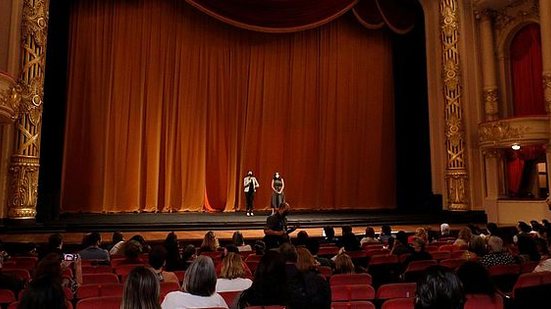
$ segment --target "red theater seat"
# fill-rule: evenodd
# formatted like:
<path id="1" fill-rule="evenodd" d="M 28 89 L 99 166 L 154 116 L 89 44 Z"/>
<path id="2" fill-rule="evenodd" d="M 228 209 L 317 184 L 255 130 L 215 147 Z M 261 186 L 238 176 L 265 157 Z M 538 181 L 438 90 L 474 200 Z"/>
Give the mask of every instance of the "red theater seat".
<path id="1" fill-rule="evenodd" d="M 368 301 L 353 301 L 351 302 L 333 302 L 331 305 L 331 309 L 374 309 L 376 308 L 374 304 L 372 302 Z"/>
<path id="2" fill-rule="evenodd" d="M 229 291 L 225 292 L 219 292 L 219 293 L 225 301 L 229 308 L 230 307 L 231 307 L 236 297 L 241 294 L 241 291 Z"/>
<path id="3" fill-rule="evenodd" d="M 119 279 L 117 275 L 113 273 L 98 273 L 96 274 L 83 274 L 83 284 L 96 284 L 115 283 L 119 283 Z"/>
<path id="4" fill-rule="evenodd" d="M 498 294 L 492 295 L 494 296 L 479 294 L 467 294 L 466 297 L 466 301 L 463 309 L 503 309 L 504 305 L 503 298 Z"/>
<path id="5" fill-rule="evenodd" d="M 332 275 L 330 279 L 330 285 L 332 286 L 341 285 L 345 285 L 364 284 L 371 285 L 372 281 L 372 279 L 371 275 L 363 273 L 364 274 L 340 274 Z"/>
<path id="6" fill-rule="evenodd" d="M 94 297 L 81 300 L 77 302 L 76 308 L 79 309 L 120 309 L 122 298 L 118 296 L 110 296 L 108 297 Z"/>
<path id="7" fill-rule="evenodd" d="M 416 283 L 392 283 L 390 284 L 386 284 L 379 287 L 377 291 L 376 298 L 379 299 L 407 298 L 414 297 L 416 290 Z"/>
<path id="8" fill-rule="evenodd" d="M 341 285 L 331 286 L 331 290 L 332 302 L 345 301 L 354 301 L 371 300 L 375 298 L 375 291 L 371 285 L 363 284 L 357 284 L 353 285 Z"/>
<path id="9" fill-rule="evenodd" d="M 0 289 L 0 304 L 8 304 L 16 301 L 16 298 L 14 293 L 13 292 L 13 291 L 6 289 Z"/>
<path id="10" fill-rule="evenodd" d="M 384 302 L 381 308 L 382 309 L 413 309 L 414 307 L 415 298 L 398 298 L 394 299 L 390 299 Z"/>

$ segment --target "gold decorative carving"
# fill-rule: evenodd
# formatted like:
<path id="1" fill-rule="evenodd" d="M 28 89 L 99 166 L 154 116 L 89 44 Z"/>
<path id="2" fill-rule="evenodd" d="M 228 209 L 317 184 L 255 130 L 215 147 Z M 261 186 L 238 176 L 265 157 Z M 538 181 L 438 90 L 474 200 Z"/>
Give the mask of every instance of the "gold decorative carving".
<path id="1" fill-rule="evenodd" d="M 547 112 L 551 112 L 551 72 L 544 72 L 543 75 L 543 82 L 544 100 L 547 111 Z"/>
<path id="2" fill-rule="evenodd" d="M 8 217 L 13 218 L 26 219 L 35 217 L 36 213 L 38 178 L 39 158 L 35 157 L 31 157 L 14 155 L 12 158 L 11 165 L 9 170 L 11 179 L 10 186 L 10 203 L 8 213 Z"/>
<path id="3" fill-rule="evenodd" d="M 21 90 L 20 85 L 16 84 L 6 89 L 0 90 L 0 116 L 4 118 L 9 119 L 12 121 L 16 120 L 18 113 L 21 101 Z"/>
<path id="4" fill-rule="evenodd" d="M 448 203 L 449 210 L 469 210 L 468 178 L 465 149 L 465 135 L 463 121 L 462 98 L 463 98 L 462 87 L 462 74 L 459 47 L 459 25 L 458 10 L 459 6 L 457 0 L 440 0 L 441 26 L 442 58 L 442 67 L 443 91 L 445 102 L 446 138 L 447 162 L 446 176 Z"/>
<path id="5" fill-rule="evenodd" d="M 487 123 L 481 125 L 479 129 L 479 140 L 481 143 L 494 142 L 496 143 L 503 140 L 518 139 L 522 139 L 524 133 L 530 128 L 522 126 L 515 127 L 511 126 L 509 122 L 503 121 L 496 121 Z"/>
<path id="6" fill-rule="evenodd" d="M 8 200 L 9 205 L 8 216 L 15 219 L 28 218 L 34 218 L 36 214 L 37 193 L 40 150 L 40 141 L 45 63 L 49 0 L 23 0 L 22 26 L 21 30 L 22 64 L 21 72 L 18 83 L 21 90 L 21 102 L 16 123 L 16 135 L 14 141 L 14 151 L 10 164 L 10 188 Z"/>
<path id="7" fill-rule="evenodd" d="M 483 89 L 483 98 L 486 116 L 487 120 L 492 120 L 497 118 L 498 110 L 498 98 L 497 87 L 493 88 Z"/>
<path id="8" fill-rule="evenodd" d="M 463 169 L 464 170 L 458 170 L 448 171 L 446 175 L 446 181 L 448 189 L 448 198 L 449 210 L 464 211 L 469 209 L 468 200 L 468 178 L 467 171 Z"/>
<path id="9" fill-rule="evenodd" d="M 531 19 L 539 19 L 539 4 L 537 0 L 523 0 L 519 1 L 515 1 L 498 11 L 495 17 L 495 28 L 498 32 L 511 27 L 512 25 L 516 24 L 521 21 Z"/>

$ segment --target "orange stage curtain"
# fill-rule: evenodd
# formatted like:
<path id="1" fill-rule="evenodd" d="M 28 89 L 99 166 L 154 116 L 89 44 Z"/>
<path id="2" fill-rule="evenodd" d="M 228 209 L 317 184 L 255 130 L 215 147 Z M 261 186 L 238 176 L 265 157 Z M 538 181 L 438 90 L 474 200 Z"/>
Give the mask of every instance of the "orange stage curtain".
<path id="1" fill-rule="evenodd" d="M 273 173 L 278 170 L 285 180 L 287 199 L 295 209 L 395 208 L 394 119 L 390 38 L 386 32 L 366 30 L 348 15 L 314 30 L 287 34 L 256 33 L 232 27 L 199 12 L 181 0 L 152 0 L 118 1 L 87 0 L 74 2 L 71 12 L 67 106 L 62 195 L 62 212 L 180 211 L 231 211 L 235 207 L 244 208 L 242 178 L 249 169 L 254 170 L 261 185 L 255 199 L 255 209 L 268 209 L 271 195 L 270 183 Z"/>

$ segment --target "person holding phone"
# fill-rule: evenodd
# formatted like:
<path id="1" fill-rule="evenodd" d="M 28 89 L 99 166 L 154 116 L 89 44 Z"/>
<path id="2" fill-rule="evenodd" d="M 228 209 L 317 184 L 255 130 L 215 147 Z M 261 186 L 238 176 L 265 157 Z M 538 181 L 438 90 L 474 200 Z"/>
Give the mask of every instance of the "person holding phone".
<path id="1" fill-rule="evenodd" d="M 259 186 L 259 183 L 256 178 L 253 174 L 253 171 L 248 171 L 247 175 L 244 179 L 244 190 L 246 198 L 246 215 L 249 216 L 254 216 L 253 209 L 254 197 L 256 190 Z"/>

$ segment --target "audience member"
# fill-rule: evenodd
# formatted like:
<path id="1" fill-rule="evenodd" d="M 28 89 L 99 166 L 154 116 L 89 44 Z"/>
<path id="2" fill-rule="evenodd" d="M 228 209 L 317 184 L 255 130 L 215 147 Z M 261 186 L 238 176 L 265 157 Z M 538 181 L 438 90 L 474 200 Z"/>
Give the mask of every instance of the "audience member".
<path id="1" fill-rule="evenodd" d="M 251 246 L 246 244 L 242 233 L 238 231 L 235 231 L 232 236 L 232 240 L 234 245 L 237 247 L 240 252 L 245 252 L 252 251 L 252 247 Z"/>
<path id="2" fill-rule="evenodd" d="M 137 234 L 132 237 L 132 238 L 129 239 L 136 241 L 140 243 L 142 250 L 143 253 L 147 253 L 151 251 L 151 246 L 148 244 L 143 236 L 139 234 Z"/>
<path id="3" fill-rule="evenodd" d="M 39 255 L 39 259 L 41 259 L 47 255 L 51 253 L 56 253 L 60 255 L 64 254 L 63 253 L 62 249 L 63 245 L 63 237 L 60 233 L 56 233 L 51 235 L 50 235 L 48 239 L 48 243 L 45 249 L 40 251 Z"/>
<path id="4" fill-rule="evenodd" d="M 323 237 L 324 237 L 321 241 L 320 239 L 320 243 L 327 244 L 336 243 L 335 232 L 333 227 L 331 226 L 324 226 L 323 229 Z"/>
<path id="5" fill-rule="evenodd" d="M 252 280 L 247 278 L 246 277 L 246 273 L 242 259 L 239 253 L 229 252 L 226 257 L 222 260 L 221 266 L 222 264 L 220 275 L 217 280 L 216 287 L 216 292 L 237 291 L 242 291 L 249 288 L 252 284 Z"/>
<path id="6" fill-rule="evenodd" d="M 491 236 L 488 241 L 488 246 L 489 252 L 478 260 L 484 267 L 489 268 L 493 266 L 500 265 L 514 264 L 515 260 L 513 256 L 508 252 L 503 250 L 503 243 L 502 239 L 496 236 Z"/>
<path id="7" fill-rule="evenodd" d="M 352 260 L 350 256 L 345 253 L 339 253 L 335 258 L 335 269 L 334 274 L 351 274 L 355 273 L 355 267 Z"/>
<path id="8" fill-rule="evenodd" d="M 329 309 L 331 305 L 331 293 L 329 283 L 321 276 L 317 270 L 318 265 L 314 258 L 306 248 L 302 247 L 296 248 L 297 260 L 296 267 L 298 271 L 293 277 L 288 277 L 289 297 L 289 308 L 310 308 L 314 309 L 322 308 Z"/>
<path id="9" fill-rule="evenodd" d="M 413 250 L 411 254 L 405 259 L 404 264 L 405 265 L 407 266 L 410 262 L 414 261 L 427 260 L 432 260 L 432 255 L 425 250 L 425 242 L 422 238 L 416 237 L 413 238 L 412 244 Z"/>
<path id="10" fill-rule="evenodd" d="M 449 224 L 445 223 L 442 223 L 440 226 L 440 234 L 438 238 L 440 240 L 447 240 L 453 238 L 450 233 L 450 228 Z"/>
<path id="11" fill-rule="evenodd" d="M 373 228 L 371 227 L 367 227 L 365 231 L 365 235 L 364 236 L 360 241 L 360 246 L 364 245 L 365 244 L 380 244 L 380 243 L 375 237 L 375 232 Z"/>
<path id="12" fill-rule="evenodd" d="M 210 257 L 204 256 L 198 256 L 187 270 L 182 287 L 183 291 L 175 291 L 167 294 L 161 305 L 162 309 L 185 308 L 206 308 L 210 307 L 223 308 L 227 308 L 225 301 L 219 294 L 215 292 L 216 284 L 217 280 L 213 261 Z"/>
<path id="13" fill-rule="evenodd" d="M 67 306 L 64 291 L 60 280 L 56 277 L 45 275 L 33 279 L 24 293 L 19 304 L 18 309 L 65 309 Z"/>
<path id="14" fill-rule="evenodd" d="M 461 281 L 463 285 L 463 289 L 465 294 L 479 294 L 494 295 L 496 289 L 487 269 L 481 264 L 477 262 L 473 261 L 467 261 L 460 266 L 457 271 L 457 274 Z"/>
<path id="15" fill-rule="evenodd" d="M 413 248 L 408 244 L 407 238 L 407 234 L 403 231 L 399 231 L 396 235 L 390 254 L 396 255 L 409 254 L 413 252 Z"/>
<path id="16" fill-rule="evenodd" d="M 157 246 L 152 249 L 149 255 L 149 263 L 157 278 L 161 282 L 174 282 L 179 284 L 179 280 L 175 273 L 163 270 L 166 264 L 167 250 L 162 246 Z"/>
<path id="17" fill-rule="evenodd" d="M 337 241 L 336 245 L 340 248 L 344 247 L 345 251 L 349 252 L 361 250 L 360 242 L 356 236 L 352 231 L 352 227 L 350 226 L 343 226 L 342 229 L 342 237 Z"/>
<path id="18" fill-rule="evenodd" d="M 237 299 L 236 306 L 231 306 L 237 308 L 242 309 L 251 306 L 256 306 L 279 305 L 284 306 L 288 304 L 288 299 L 287 278 L 285 268 L 285 258 L 278 252 L 270 250 L 263 255 L 255 272 L 253 282 L 250 288 L 243 291 Z"/>
<path id="19" fill-rule="evenodd" d="M 533 272 L 551 272 L 551 257 L 541 261 L 535 268 Z"/>
<path id="20" fill-rule="evenodd" d="M 531 227 L 523 221 L 519 221 L 517 228 L 518 232 L 513 238 L 514 243 L 517 245 L 519 253 L 520 258 L 526 261 L 539 261 L 541 257 L 538 251 L 536 242 L 531 234 Z"/>
<path id="21" fill-rule="evenodd" d="M 165 268 L 167 271 L 184 270 L 185 268 L 184 262 L 180 254 L 180 248 L 177 236 L 175 232 L 169 232 L 166 237 L 163 244 L 165 249 L 167 253 L 166 258 L 166 264 Z"/>
<path id="22" fill-rule="evenodd" d="M 160 285 L 154 272 L 150 269 L 143 267 L 137 267 L 131 270 L 125 282 L 123 292 L 122 302 L 120 308 L 123 309 L 160 309 L 161 307 L 159 303 L 160 289 Z"/>
<path id="23" fill-rule="evenodd" d="M 112 236 L 112 242 L 111 247 L 109 250 L 109 254 L 112 255 L 118 255 L 122 254 L 122 250 L 121 249 L 124 245 L 125 241 L 124 239 L 124 235 L 119 231 L 115 231 Z"/>
<path id="24" fill-rule="evenodd" d="M 453 244 L 454 245 L 458 247 L 468 247 L 472 237 L 472 233 L 470 229 L 467 227 L 463 227 L 459 232 L 458 237 Z"/>
<path id="25" fill-rule="evenodd" d="M 388 225 L 382 225 L 381 230 L 380 236 L 379 237 L 379 241 L 387 245 L 389 238 L 392 238 L 392 234 L 391 227 Z"/>
<path id="26" fill-rule="evenodd" d="M 266 244 L 262 240 L 258 240 L 254 242 L 253 248 L 254 250 L 256 255 L 264 255 L 265 253 L 266 248 Z"/>
<path id="27" fill-rule="evenodd" d="M 100 248 L 101 240 L 101 236 L 98 232 L 94 232 L 90 234 L 85 238 L 85 248 L 79 252 L 80 257 L 84 260 L 92 260 L 105 261 L 109 261 L 110 257 L 109 253 L 107 250 Z"/>
<path id="28" fill-rule="evenodd" d="M 306 244 L 306 247 L 310 252 L 314 258 L 320 265 L 321 266 L 325 266 L 333 268 L 335 266 L 334 265 L 333 261 L 327 258 L 318 256 L 320 245 L 318 241 L 314 238 L 309 238 Z"/>
<path id="29" fill-rule="evenodd" d="M 471 253 L 475 254 L 471 258 L 470 254 L 469 256 L 465 256 L 465 259 L 470 259 L 474 257 L 475 256 L 480 258 L 480 257 L 484 256 L 487 252 L 486 241 L 486 239 L 481 236 L 476 235 L 478 236 L 473 236 L 473 237 L 469 246 L 469 250 L 465 253 L 468 255 L 470 251 Z"/>
<path id="30" fill-rule="evenodd" d="M 309 238 L 309 236 L 307 232 L 303 230 L 302 230 L 297 233 L 297 237 L 294 242 L 294 244 L 296 247 L 301 246 L 306 246 L 307 241 Z"/>
<path id="31" fill-rule="evenodd" d="M 417 286 L 415 302 L 415 309 L 462 309 L 464 306 L 465 298 L 461 282 L 457 276 L 453 271 L 441 266 L 431 266 L 426 271 L 423 277 L 418 281 Z"/>
<path id="32" fill-rule="evenodd" d="M 199 253 L 206 252 L 216 252 L 220 247 L 218 240 L 214 232 L 212 231 L 208 231 L 204 236 L 203 241 L 199 249 Z"/>
<path id="33" fill-rule="evenodd" d="M 118 265 L 142 264 L 145 264 L 145 260 L 144 262 L 140 257 L 140 255 L 143 251 L 141 250 L 143 250 L 142 246 L 140 242 L 136 240 L 130 240 L 125 243 L 125 244 L 123 248 L 122 248 L 124 253 L 125 259 L 119 262 L 118 261 Z"/>
<path id="34" fill-rule="evenodd" d="M 190 244 L 185 247 L 184 248 L 182 255 L 182 259 L 183 265 L 184 270 L 188 270 L 187 269 L 195 259 L 197 255 L 196 254 L 197 251 L 194 245 Z"/>

